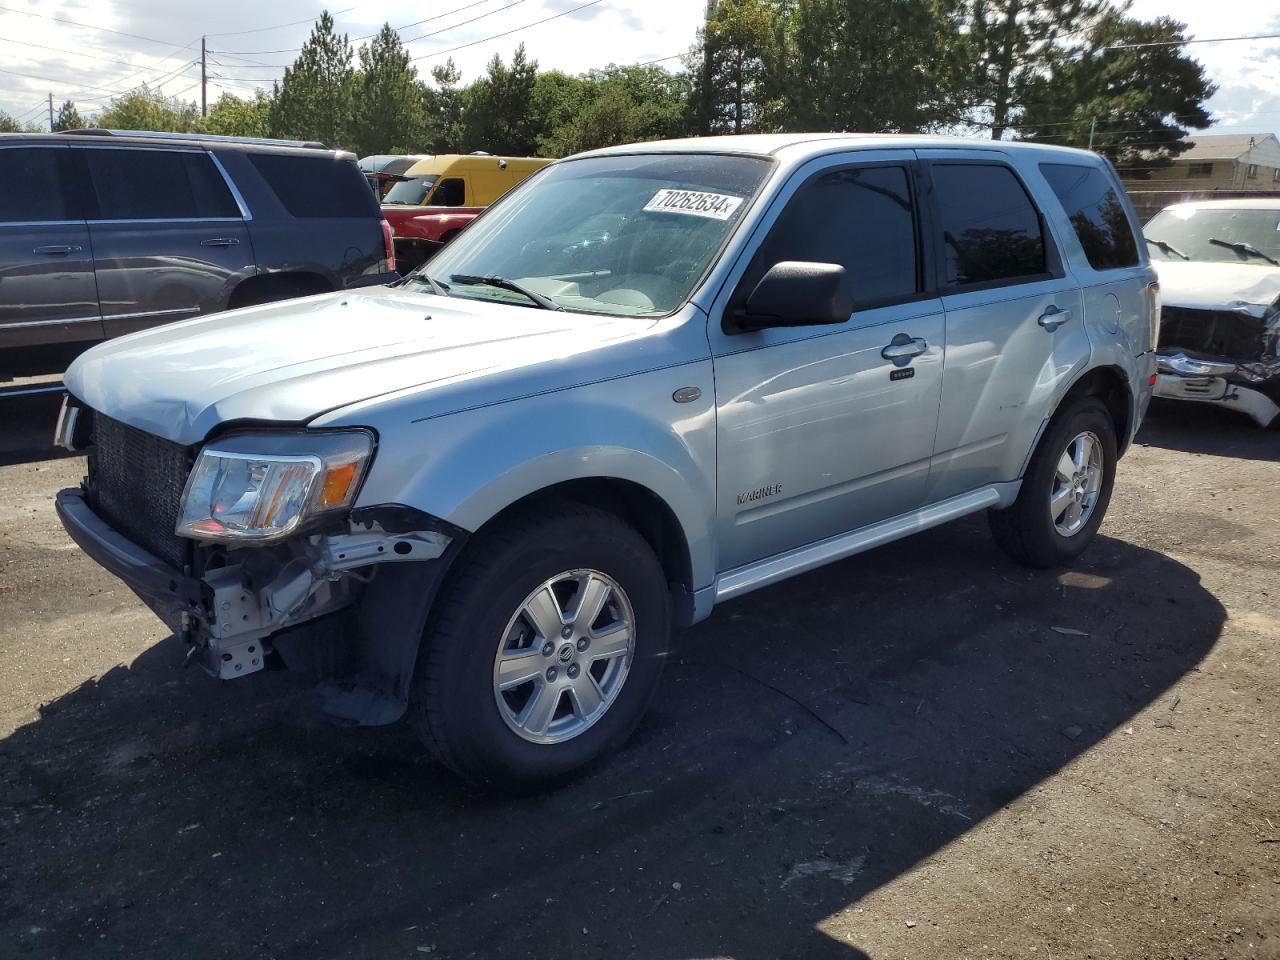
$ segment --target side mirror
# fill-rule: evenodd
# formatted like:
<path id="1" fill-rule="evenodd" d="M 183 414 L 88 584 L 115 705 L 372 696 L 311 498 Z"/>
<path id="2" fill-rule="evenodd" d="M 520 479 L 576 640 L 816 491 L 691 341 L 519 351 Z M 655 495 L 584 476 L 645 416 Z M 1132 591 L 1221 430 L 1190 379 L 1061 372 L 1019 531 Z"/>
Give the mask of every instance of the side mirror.
<path id="1" fill-rule="evenodd" d="M 758 330 L 770 327 L 789 327 L 838 324 L 848 321 L 854 307 L 852 295 L 845 268 L 837 264 L 813 262 L 785 261 L 776 264 L 763 276 L 749 296 L 743 308 L 734 319 L 739 330 Z"/>

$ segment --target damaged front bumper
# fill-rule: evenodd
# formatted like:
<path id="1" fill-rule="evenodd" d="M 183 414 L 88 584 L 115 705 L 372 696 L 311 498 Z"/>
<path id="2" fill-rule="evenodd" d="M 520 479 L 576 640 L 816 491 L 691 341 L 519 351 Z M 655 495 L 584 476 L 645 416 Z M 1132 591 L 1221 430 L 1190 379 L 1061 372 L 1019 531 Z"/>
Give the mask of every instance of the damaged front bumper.
<path id="1" fill-rule="evenodd" d="M 1226 358 L 1193 356 L 1183 352 L 1161 351 L 1157 357 L 1157 380 L 1153 395 L 1163 398 L 1216 404 L 1246 414 L 1262 427 L 1270 426 L 1280 414 L 1280 362 L 1239 363 Z"/>
<path id="2" fill-rule="evenodd" d="M 169 627 L 192 645 L 192 653 L 211 675 L 227 680 L 262 670 L 273 635 L 356 604 L 381 565 L 439 560 L 454 538 L 443 529 L 411 529 L 411 511 L 399 506 L 365 511 L 367 521 L 349 523 L 346 532 L 300 536 L 269 550 L 254 548 L 223 551 L 218 563 L 193 576 L 176 569 L 121 535 L 93 511 L 82 488 L 60 490 L 56 499 L 56 513 L 70 536 L 87 554 L 129 586 Z M 394 670 L 383 669 L 376 672 L 394 677 Z"/>

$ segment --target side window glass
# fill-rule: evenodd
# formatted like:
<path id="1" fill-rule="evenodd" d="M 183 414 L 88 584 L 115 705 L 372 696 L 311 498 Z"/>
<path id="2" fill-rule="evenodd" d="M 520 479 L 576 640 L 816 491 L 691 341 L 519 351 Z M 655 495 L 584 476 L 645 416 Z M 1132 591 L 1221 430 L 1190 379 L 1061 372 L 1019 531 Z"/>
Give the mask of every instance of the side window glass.
<path id="1" fill-rule="evenodd" d="M 843 169 L 820 175 L 802 186 L 788 202 L 750 266 L 739 290 L 745 298 L 768 269 L 782 261 L 804 261 L 839 264 L 845 268 L 856 305 L 862 307 L 905 299 L 918 292 L 917 248 L 913 202 L 905 166 L 868 166 Z"/>
<path id="2" fill-rule="evenodd" d="M 931 169 L 944 244 L 944 274 L 947 285 L 958 286 L 1041 276 L 1047 273 L 1044 242 L 1038 211 L 1012 171 L 1003 165 L 972 163 L 933 163 Z"/>
<path id="3" fill-rule="evenodd" d="M 154 150 L 85 149 L 83 153 L 98 202 L 98 218 L 105 220 L 189 219 L 216 217 L 239 217 L 239 210 L 220 175 L 207 155 L 200 153 Z"/>
<path id="4" fill-rule="evenodd" d="M 1133 266 L 1139 262 L 1138 247 L 1128 218 L 1119 196 L 1104 172 L 1096 167 L 1070 164 L 1042 164 L 1040 169 L 1060 201 L 1092 267 L 1097 271 Z"/>
<path id="5" fill-rule="evenodd" d="M 428 205 L 451 206 L 465 206 L 465 181 L 460 178 L 450 178 L 441 181 L 428 201 Z"/>
<path id="6" fill-rule="evenodd" d="M 68 184 L 64 175 L 65 167 L 63 161 L 68 151 L 55 148 L 24 148 L 0 149 L 0 222 L 16 223 L 27 222 L 51 222 L 79 219 L 79 213 L 67 189 Z"/>

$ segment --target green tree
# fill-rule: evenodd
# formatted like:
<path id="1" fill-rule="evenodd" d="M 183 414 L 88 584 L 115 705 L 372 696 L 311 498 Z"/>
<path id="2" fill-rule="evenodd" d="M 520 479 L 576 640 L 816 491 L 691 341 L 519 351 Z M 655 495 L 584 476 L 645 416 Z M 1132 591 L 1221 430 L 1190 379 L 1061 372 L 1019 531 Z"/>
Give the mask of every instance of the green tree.
<path id="1" fill-rule="evenodd" d="M 1055 62 L 1082 49 L 1092 26 L 1110 9 L 1108 0 L 965 0 L 963 11 L 965 44 L 971 64 L 971 98 L 970 121 L 983 126 L 989 116 L 992 139 L 1002 139 L 1007 129 L 1016 122 L 1027 99 L 1028 90 L 1047 74 Z"/>
<path id="2" fill-rule="evenodd" d="M 423 92 L 427 149 L 433 153 L 457 153 L 461 148 L 463 133 L 463 115 L 465 107 L 465 92 L 459 88 L 461 74 L 451 57 L 444 64 L 433 67 L 431 73 L 434 86 L 425 86 Z"/>
<path id="3" fill-rule="evenodd" d="M 17 133 L 26 132 L 24 125 L 18 122 L 16 118 L 5 112 L 0 109 L 0 133 Z"/>
<path id="4" fill-rule="evenodd" d="M 359 155 L 420 152 L 425 146 L 427 138 L 425 91 L 396 31 L 387 23 L 370 42 L 359 50 L 360 72 L 355 104 L 354 144 Z"/>
<path id="5" fill-rule="evenodd" d="M 1186 26 L 1166 16 L 1149 22 L 1132 19 L 1117 11 L 1106 14 L 1091 31 L 1087 49 L 1073 57 L 1062 57 L 1052 72 L 1030 83 L 1021 132 L 1024 137 L 1079 147 L 1090 146 L 1109 157 L 1127 179 L 1148 179 L 1153 169 L 1167 166 L 1190 145 L 1185 139 L 1189 128 L 1205 129 L 1213 122 L 1204 105 L 1216 90 L 1201 65 L 1175 43 L 1186 39 Z M 1117 50 L 1119 46 L 1157 43 L 1166 45 Z"/>
<path id="6" fill-rule="evenodd" d="M 959 56 L 961 42 L 956 13 L 950 0 L 798 0 L 788 23 L 784 67 L 784 94 L 778 120 L 780 129 L 897 132 L 927 131 L 954 123 L 958 114 L 959 74 L 965 63 Z"/>
<path id="7" fill-rule="evenodd" d="M 97 118 L 96 125 L 108 129 L 137 130 L 187 133 L 197 130 L 200 119 L 199 111 L 195 103 L 165 96 L 160 90 L 152 91 L 145 84 L 135 90 L 113 99 Z"/>
<path id="8" fill-rule="evenodd" d="M 537 72 L 537 62 L 527 60 L 524 45 L 520 44 L 514 53 L 509 67 L 505 65 L 500 55 L 495 54 L 488 64 L 485 76 L 476 81 L 466 90 L 462 126 L 462 150 L 467 151 L 482 150 L 493 154 L 532 155 L 537 151 L 541 125 L 533 110 L 533 96 Z"/>
<path id="9" fill-rule="evenodd" d="M 781 56 L 786 19 L 779 0 L 720 0 L 710 14 L 689 60 L 693 81 L 692 94 L 689 101 L 692 128 L 703 134 L 752 132 L 776 127 L 779 107 Z"/>
<path id="10" fill-rule="evenodd" d="M 210 107 L 208 115 L 201 122 L 200 127 L 205 132 L 217 135 L 253 137 L 265 137 L 270 135 L 269 116 L 272 104 L 272 98 L 262 90 L 256 90 L 250 99 L 241 98 L 226 92 Z"/>
<path id="11" fill-rule="evenodd" d="M 546 106 L 549 74 L 539 75 L 536 100 L 539 114 L 547 119 L 547 129 L 539 139 L 543 155 L 558 156 L 611 145 L 680 136 L 686 132 L 686 110 L 692 85 L 686 76 L 675 76 L 656 66 L 612 66 L 580 77 L 559 76 L 554 85 L 556 97 L 551 107 Z"/>
<path id="12" fill-rule="evenodd" d="M 84 129 L 87 125 L 81 116 L 73 101 L 67 99 L 60 108 L 53 123 L 53 132 L 60 132 L 70 130 Z"/>
<path id="13" fill-rule="evenodd" d="M 292 66 L 286 68 L 279 92 L 269 110 L 269 125 L 274 136 L 319 141 L 334 147 L 347 147 L 353 143 L 354 95 L 357 83 L 354 69 L 352 48 L 347 36 L 335 33 L 333 16 L 324 10 Z"/>

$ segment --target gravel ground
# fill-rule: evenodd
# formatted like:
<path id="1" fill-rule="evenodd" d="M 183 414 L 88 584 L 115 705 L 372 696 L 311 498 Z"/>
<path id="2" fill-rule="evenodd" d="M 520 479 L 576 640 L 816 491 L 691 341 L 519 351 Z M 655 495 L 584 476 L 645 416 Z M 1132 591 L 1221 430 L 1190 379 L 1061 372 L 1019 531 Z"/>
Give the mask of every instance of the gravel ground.
<path id="1" fill-rule="evenodd" d="M 50 403 L 20 401 L 0 411 L 0 956 L 162 958 L 738 958 L 1280 958 L 1280 616 L 1276 604 L 1280 550 L 1280 431 L 1265 432 L 1209 409 L 1158 409 L 1124 462 L 1103 535 L 1074 570 L 1028 573 L 995 551 L 981 517 L 947 526 L 726 604 L 681 640 L 652 713 L 624 751 L 560 793 L 514 802 L 473 796 L 425 757 L 406 728 L 336 729 L 318 718 L 306 688 L 285 672 L 221 684 L 179 666 L 184 651 L 126 589 L 73 548 L 51 512 L 54 491 L 79 481 L 84 462 L 41 451 L 53 417 Z"/>

